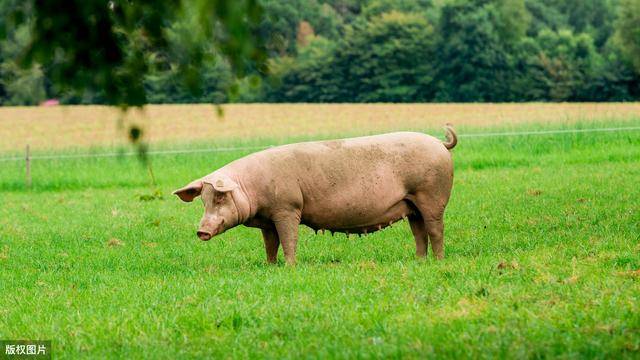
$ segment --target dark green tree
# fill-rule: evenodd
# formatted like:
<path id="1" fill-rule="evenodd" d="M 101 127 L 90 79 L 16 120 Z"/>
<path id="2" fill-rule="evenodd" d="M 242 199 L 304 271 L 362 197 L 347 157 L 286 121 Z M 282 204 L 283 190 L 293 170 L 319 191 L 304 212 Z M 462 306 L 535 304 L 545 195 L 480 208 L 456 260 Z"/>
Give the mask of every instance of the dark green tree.
<path id="1" fill-rule="evenodd" d="M 296 53 L 296 47 L 299 24 L 304 21 L 310 24 L 315 34 L 331 39 L 336 39 L 342 26 L 342 19 L 330 5 L 323 4 L 315 0 L 262 0 L 261 4 L 264 10 L 264 15 L 260 27 L 261 34 L 266 39 L 266 46 L 268 51 L 271 56 L 288 56 Z"/>
<path id="2" fill-rule="evenodd" d="M 228 62 L 206 35 L 201 33 L 192 34 L 192 29 L 197 28 L 198 15 L 194 13 L 190 13 L 182 19 L 172 24 L 165 31 L 167 45 L 163 51 L 152 53 L 148 56 L 149 71 L 144 80 L 145 92 L 149 103 L 220 103 L 228 101 L 228 91 L 233 84 L 232 73 Z M 191 63 L 192 58 L 197 61 Z"/>
<path id="3" fill-rule="evenodd" d="M 616 16 L 615 10 L 618 0 L 591 0 L 587 1 L 581 0 L 565 0 L 555 2 L 560 11 L 565 15 L 567 24 L 575 34 L 588 33 L 594 40 L 595 47 L 600 47 L 604 45 L 613 32 L 613 27 Z"/>
<path id="4" fill-rule="evenodd" d="M 361 9 L 364 2 L 361 0 L 323 0 L 323 3 L 328 5 L 332 7 L 341 18 L 343 19 L 344 23 L 350 23 L 361 13 Z"/>
<path id="5" fill-rule="evenodd" d="M 0 28 L 3 34 L 0 38 L 0 105 L 35 105 L 46 98 L 45 87 L 45 78 L 42 67 L 37 64 L 27 67 L 21 67 L 18 61 L 20 54 L 25 51 L 32 38 L 30 29 L 32 21 L 24 21 L 19 24 L 13 19 L 5 17 L 0 17 Z M 7 14 L 17 7 L 24 6 L 13 0 L 1 0 L 0 5 L 0 14 Z M 29 9 L 24 9 L 25 13 Z"/>
<path id="6" fill-rule="evenodd" d="M 300 49 L 297 57 L 283 57 L 274 62 L 272 68 L 273 77 L 265 85 L 269 87 L 267 91 L 269 95 L 266 100 L 280 102 L 332 102 L 339 101 L 343 91 L 341 87 L 343 81 L 334 67 L 337 44 L 331 40 L 320 37 L 316 37 L 306 46 Z"/>
<path id="7" fill-rule="evenodd" d="M 363 5 L 362 15 L 370 18 L 393 11 L 408 13 L 417 13 L 417 12 L 425 14 L 427 11 L 432 9 L 433 4 L 433 0 L 372 0 Z"/>
<path id="8" fill-rule="evenodd" d="M 595 71 L 590 87 L 592 91 L 591 101 L 630 101 L 637 100 L 640 96 L 640 77 L 635 74 L 633 68 L 622 53 L 618 45 L 615 41 L 609 41 L 603 49 L 602 56 L 603 60 Z"/>
<path id="9" fill-rule="evenodd" d="M 620 43 L 620 47 L 627 58 L 633 65 L 637 74 L 640 74 L 640 0 L 621 0 L 618 20 L 616 24 L 616 35 L 617 39 Z"/>
<path id="10" fill-rule="evenodd" d="M 439 38 L 437 48 L 438 71 L 436 100 L 465 102 L 472 101 L 508 101 L 515 100 L 510 90 L 510 85 L 514 79 L 512 49 L 525 32 L 527 17 L 522 0 L 488 1 L 471 1 L 457 1 L 443 6 L 438 31 Z M 522 15 L 514 15 L 520 11 Z"/>
<path id="11" fill-rule="evenodd" d="M 71 2 L 0 0 L 0 104 L 35 104 L 52 96 L 68 104 L 112 104 L 126 106 L 168 102 L 303 101 L 311 102 L 434 101 L 595 101 L 639 99 L 640 76 L 640 0 L 363 0 L 227 0 L 136 1 L 124 0 Z M 260 84 L 268 62 L 273 73 Z"/>
<path id="12" fill-rule="evenodd" d="M 556 30 L 569 27 L 567 18 L 556 5 L 548 1 L 532 0 L 525 0 L 526 9 L 531 15 L 532 20 L 527 30 L 527 35 L 535 37 L 541 30 L 548 28 L 554 30 Z"/>
<path id="13" fill-rule="evenodd" d="M 372 18 L 367 22 L 357 23 L 347 28 L 344 40 L 337 49 L 335 70 L 341 72 L 343 80 L 342 88 L 344 95 L 340 97 L 344 101 L 369 102 L 405 102 L 428 101 L 433 98 L 433 80 L 435 72 L 433 61 L 435 56 L 434 47 L 434 28 L 422 15 L 391 11 Z"/>
<path id="14" fill-rule="evenodd" d="M 597 70 L 602 66 L 602 59 L 596 52 L 592 37 L 585 33 L 575 35 L 569 30 L 554 31 L 549 29 L 543 29 L 537 37 L 524 40 L 520 47 L 518 55 L 521 62 L 516 82 L 519 97 L 523 100 L 580 101 L 592 100 L 596 95 L 593 88 Z"/>
<path id="15" fill-rule="evenodd" d="M 207 58 L 207 48 L 202 46 L 205 40 L 216 49 L 216 54 L 228 62 L 235 74 L 243 75 L 250 71 L 265 72 L 266 55 L 258 29 L 263 12 L 255 0 L 217 1 L 197 0 L 176 2 L 168 0 L 150 1 L 113 0 L 109 1 L 73 0 L 64 2 L 26 0 L 5 16 L 18 25 L 33 16 L 32 37 L 30 45 L 20 60 L 25 67 L 40 63 L 45 69 L 48 78 L 60 93 L 99 93 L 106 103 L 123 106 L 140 106 L 147 102 L 144 80 L 151 71 L 150 61 L 157 53 L 165 57 L 177 54 L 171 51 L 167 37 L 169 27 L 177 22 L 185 21 L 193 25 L 179 41 L 185 45 L 179 57 L 167 59 L 176 67 L 187 88 L 197 93 L 200 86 L 200 68 Z"/>

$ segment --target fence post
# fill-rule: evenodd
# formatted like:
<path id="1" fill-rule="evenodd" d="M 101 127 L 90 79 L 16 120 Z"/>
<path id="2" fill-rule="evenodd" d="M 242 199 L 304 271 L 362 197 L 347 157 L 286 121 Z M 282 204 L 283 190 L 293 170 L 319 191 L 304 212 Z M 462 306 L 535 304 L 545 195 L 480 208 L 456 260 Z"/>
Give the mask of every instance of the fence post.
<path id="1" fill-rule="evenodd" d="M 31 179 L 31 166 L 30 151 L 30 147 L 27 143 L 26 148 L 26 159 L 25 157 L 26 163 L 26 188 L 30 190 L 32 182 Z"/>

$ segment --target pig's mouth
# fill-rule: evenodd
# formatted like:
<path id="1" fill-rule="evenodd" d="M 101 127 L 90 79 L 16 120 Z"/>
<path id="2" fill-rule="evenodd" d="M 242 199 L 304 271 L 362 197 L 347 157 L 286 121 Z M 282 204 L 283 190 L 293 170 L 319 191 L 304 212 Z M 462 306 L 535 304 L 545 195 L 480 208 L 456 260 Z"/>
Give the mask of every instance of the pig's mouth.
<path id="1" fill-rule="evenodd" d="M 204 241 L 207 241 L 211 239 L 214 235 L 213 233 L 205 231 L 197 231 L 197 234 L 198 238 Z"/>
<path id="2" fill-rule="evenodd" d="M 197 231 L 197 235 L 199 239 L 203 241 L 207 241 L 211 239 L 213 237 L 221 233 L 225 230 L 223 226 L 224 224 L 224 218 L 221 222 L 214 230 L 200 229 Z"/>

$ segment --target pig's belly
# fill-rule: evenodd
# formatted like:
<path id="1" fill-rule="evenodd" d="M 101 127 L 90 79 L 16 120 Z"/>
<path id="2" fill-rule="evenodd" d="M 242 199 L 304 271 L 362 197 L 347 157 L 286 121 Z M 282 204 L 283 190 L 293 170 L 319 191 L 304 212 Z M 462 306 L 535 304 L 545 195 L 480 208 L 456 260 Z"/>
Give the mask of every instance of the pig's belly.
<path id="1" fill-rule="evenodd" d="M 327 230 L 335 232 L 353 233 L 357 234 L 374 232 L 390 225 L 395 222 L 415 213 L 413 204 L 408 200 L 400 196 L 395 199 L 377 199 L 368 199 L 363 201 L 339 203 L 341 202 L 333 202 L 329 199 L 313 204 L 305 204 L 302 214 L 301 223 L 310 227 L 316 230 Z"/>

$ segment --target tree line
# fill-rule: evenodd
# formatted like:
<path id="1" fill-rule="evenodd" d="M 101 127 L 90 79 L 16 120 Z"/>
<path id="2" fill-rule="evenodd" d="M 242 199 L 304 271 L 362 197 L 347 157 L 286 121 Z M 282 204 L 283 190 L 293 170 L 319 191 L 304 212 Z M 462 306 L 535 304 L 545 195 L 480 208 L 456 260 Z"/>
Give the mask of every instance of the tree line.
<path id="1" fill-rule="evenodd" d="M 266 67 L 249 66 L 241 72 L 236 71 L 238 60 L 225 55 L 211 39 L 192 32 L 200 14 L 185 4 L 185 15 L 168 21 L 162 32 L 168 44 L 160 52 L 130 40 L 125 47 L 125 58 L 139 53 L 143 73 L 139 86 L 141 102 L 152 103 L 299 102 L 507 102 L 530 101 L 631 101 L 640 99 L 640 0 L 267 0 L 260 0 L 254 5 L 260 10 L 252 26 L 263 50 Z M 102 88 L 62 87 L 57 85 L 55 67 L 49 63 L 33 61 L 26 67 L 20 64 L 21 57 L 33 42 L 37 11 L 23 11 L 24 19 L 10 28 L 6 19 L 0 26 L 5 32 L 0 44 L 0 103 L 4 105 L 33 105 L 51 97 L 70 104 L 113 103 Z M 9 7 L 16 6 L 16 0 L 0 0 L 0 14 L 11 13 Z M 226 54 L 233 54 L 243 48 L 241 43 Z"/>

